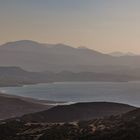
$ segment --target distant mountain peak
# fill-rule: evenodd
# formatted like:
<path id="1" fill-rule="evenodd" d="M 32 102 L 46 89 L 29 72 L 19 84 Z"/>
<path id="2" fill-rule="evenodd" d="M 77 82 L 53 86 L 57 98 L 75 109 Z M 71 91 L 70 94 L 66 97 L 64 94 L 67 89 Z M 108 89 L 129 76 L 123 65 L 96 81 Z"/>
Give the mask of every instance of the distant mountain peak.
<path id="1" fill-rule="evenodd" d="M 37 41 L 29 40 L 20 40 L 16 41 L 11 41 L 14 43 L 39 43 Z"/>
<path id="2" fill-rule="evenodd" d="M 84 46 L 79 46 L 78 49 L 90 49 Z"/>
<path id="3" fill-rule="evenodd" d="M 40 45 L 42 44 L 35 41 L 29 40 L 20 40 L 18 41 L 14 41 L 8 42 L 2 45 L 3 46 L 34 46 L 37 45 L 35 46 Z"/>
<path id="4" fill-rule="evenodd" d="M 74 47 L 72 47 L 72 46 L 61 43 L 57 43 L 59 44 L 54 44 L 53 48 L 64 49 L 69 48 L 70 49 L 74 49 Z"/>
<path id="5" fill-rule="evenodd" d="M 127 53 L 123 52 L 118 51 L 114 52 L 109 53 L 109 55 L 117 57 L 124 56 L 136 56 L 137 54 L 130 52 L 125 52 Z"/>

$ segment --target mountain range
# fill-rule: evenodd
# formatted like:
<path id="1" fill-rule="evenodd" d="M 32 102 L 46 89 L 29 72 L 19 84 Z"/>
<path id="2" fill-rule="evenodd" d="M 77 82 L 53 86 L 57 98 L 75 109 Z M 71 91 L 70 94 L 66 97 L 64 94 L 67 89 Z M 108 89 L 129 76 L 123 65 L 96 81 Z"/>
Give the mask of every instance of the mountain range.
<path id="1" fill-rule="evenodd" d="M 124 73 L 127 71 L 133 71 L 133 70 L 138 72 L 140 68 L 140 56 L 131 56 L 127 55 L 127 56 L 116 57 L 93 50 L 86 48 L 75 48 L 68 45 L 62 44 L 46 44 L 28 40 L 19 40 L 21 41 L 9 42 L 4 44 L 0 46 L 0 66 L 15 66 L 20 67 L 26 70 L 35 72 L 36 70 L 37 72 L 44 71 L 53 71 L 58 72 L 63 71 L 82 72 L 80 71 L 97 72 L 107 72 L 105 73 L 116 72 Z"/>
<path id="2" fill-rule="evenodd" d="M 23 70 L 22 68 L 18 67 L 0 67 L 0 87 L 16 86 L 20 86 L 32 84 L 45 83 L 57 82 L 76 81 L 97 81 L 116 82 L 125 82 L 137 80 L 140 80 L 140 75 L 135 73 L 135 75 L 131 74 L 112 73 L 108 73 L 86 72 L 73 72 L 69 71 L 55 72 L 34 72 Z"/>
<path id="3" fill-rule="evenodd" d="M 117 57 L 126 56 L 137 56 L 137 54 L 130 52 L 125 53 L 123 52 L 115 51 L 117 52 L 113 52 L 109 53 L 109 55 Z"/>

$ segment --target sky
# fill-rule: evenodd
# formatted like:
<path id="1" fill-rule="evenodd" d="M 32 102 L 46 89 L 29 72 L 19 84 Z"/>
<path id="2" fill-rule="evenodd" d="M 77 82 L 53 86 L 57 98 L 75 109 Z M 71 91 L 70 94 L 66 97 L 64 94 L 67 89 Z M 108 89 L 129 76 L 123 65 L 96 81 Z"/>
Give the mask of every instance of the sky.
<path id="1" fill-rule="evenodd" d="M 140 53 L 140 0 L 0 0 L 0 44 L 11 41 L 22 40 L 32 40 L 45 43 L 63 43 L 74 46 L 74 47 L 85 46 L 92 49 L 104 52 L 109 52 L 116 51 Z"/>

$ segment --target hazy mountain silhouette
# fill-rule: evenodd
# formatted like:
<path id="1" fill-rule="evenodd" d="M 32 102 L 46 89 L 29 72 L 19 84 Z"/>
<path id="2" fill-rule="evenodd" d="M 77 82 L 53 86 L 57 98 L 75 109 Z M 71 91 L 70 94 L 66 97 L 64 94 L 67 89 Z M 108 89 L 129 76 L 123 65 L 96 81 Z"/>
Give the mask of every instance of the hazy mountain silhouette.
<path id="1" fill-rule="evenodd" d="M 118 52 L 113 52 L 109 53 L 109 55 L 117 57 L 124 56 L 136 56 L 138 55 L 131 52 L 124 53 L 122 52 L 116 51 Z"/>
<path id="2" fill-rule="evenodd" d="M 102 72 L 122 71 L 123 70 L 124 72 L 131 67 L 135 68 L 140 67 L 140 56 L 124 56 L 117 58 L 119 57 L 113 57 L 107 54 L 105 54 L 86 48 L 74 48 L 70 46 L 63 44 L 47 44 L 39 43 L 34 41 L 26 40 L 23 40 L 19 41 L 11 42 L 1 45 L 0 48 L 0 66 L 19 66 L 27 70 L 34 71 L 63 71 L 65 70 L 78 72 L 81 71 Z"/>
<path id="3" fill-rule="evenodd" d="M 0 86 L 20 86 L 24 85 L 41 83 L 56 82 L 75 81 L 99 81 L 118 82 L 124 82 L 129 81 L 140 80 L 140 77 L 138 73 L 135 73 L 135 75 L 125 74 L 120 74 L 106 73 L 88 72 L 76 72 L 64 71 L 56 73 L 57 72 L 47 72 L 49 71 L 43 72 L 30 72 L 22 69 L 18 67 L 0 67 Z"/>

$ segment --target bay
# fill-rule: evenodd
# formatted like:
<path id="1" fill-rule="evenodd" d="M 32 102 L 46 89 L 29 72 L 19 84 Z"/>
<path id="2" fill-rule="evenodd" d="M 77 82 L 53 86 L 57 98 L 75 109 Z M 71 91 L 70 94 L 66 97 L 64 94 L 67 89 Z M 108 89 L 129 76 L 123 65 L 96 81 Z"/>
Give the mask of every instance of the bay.
<path id="1" fill-rule="evenodd" d="M 74 102 L 96 102 L 100 101 L 111 102 L 115 102 L 128 104 L 140 107 L 140 82 L 138 81 L 134 81 L 132 82 L 61 82 L 51 83 L 32 85 L 26 85 L 22 87 L 2 87 L 0 88 L 0 92 L 2 93 L 21 96 L 34 98 L 39 99 L 55 101 Z"/>

